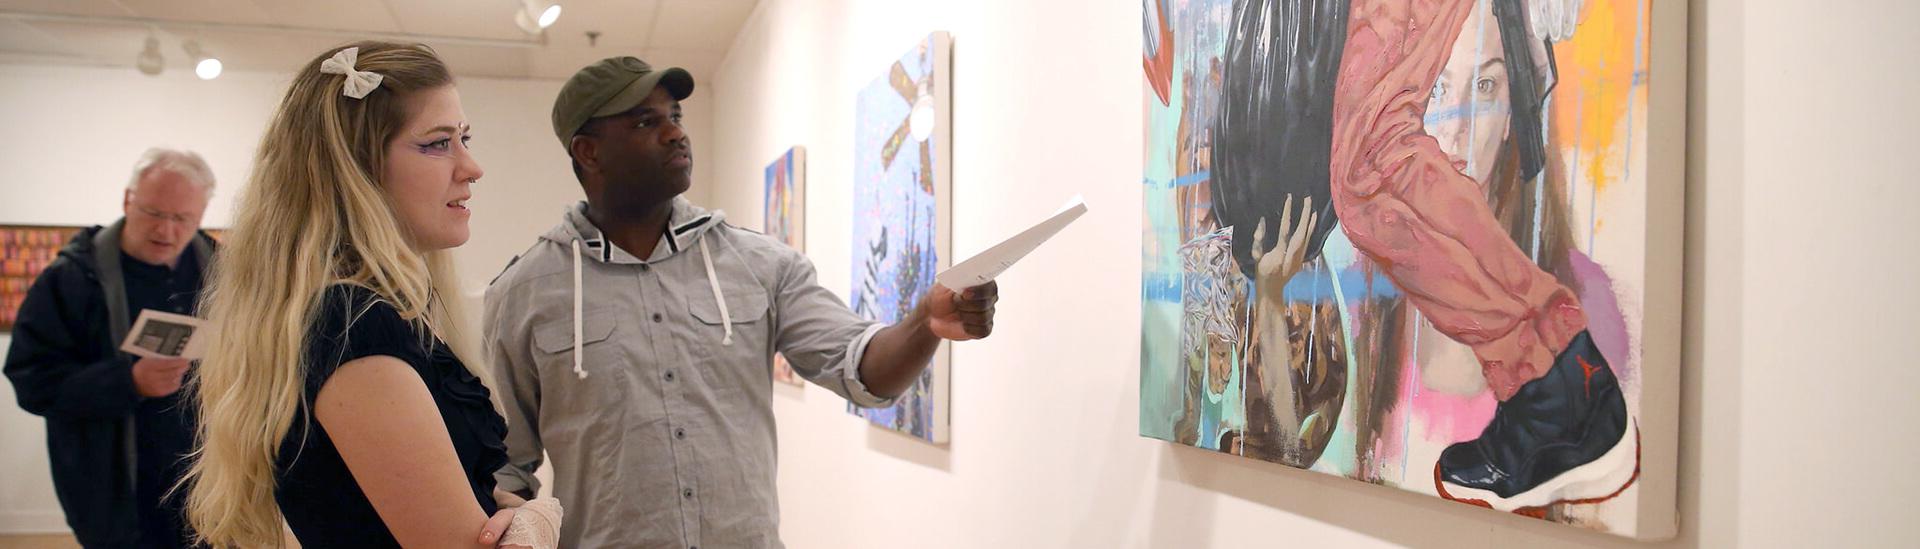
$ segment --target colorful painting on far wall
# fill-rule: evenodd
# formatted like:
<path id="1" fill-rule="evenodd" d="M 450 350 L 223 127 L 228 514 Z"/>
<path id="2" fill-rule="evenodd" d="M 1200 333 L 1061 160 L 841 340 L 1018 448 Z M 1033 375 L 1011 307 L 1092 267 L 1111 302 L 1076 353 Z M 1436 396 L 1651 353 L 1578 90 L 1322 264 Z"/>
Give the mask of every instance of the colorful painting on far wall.
<path id="1" fill-rule="evenodd" d="M 853 222 L 851 308 L 861 316 L 887 325 L 901 319 L 932 289 L 935 273 L 949 265 L 950 141 L 950 42 L 947 33 L 937 31 L 919 42 L 860 91 L 857 99 L 854 149 Z M 948 442 L 948 348 L 943 343 L 932 364 L 893 407 L 880 409 L 848 408 L 876 425 L 937 444 Z"/>
<path id="2" fill-rule="evenodd" d="M 19 309 L 28 291 L 40 273 L 58 257 L 59 250 L 83 227 L 0 225 L 0 332 L 12 332 Z"/>
<path id="3" fill-rule="evenodd" d="M 797 146 L 790 149 L 765 169 L 764 213 L 763 220 L 765 233 L 786 243 L 797 251 L 805 252 L 805 222 L 806 172 L 804 147 Z M 774 380 L 796 386 L 803 386 L 805 381 L 795 373 L 783 355 L 775 354 L 772 375 Z"/>
<path id="4" fill-rule="evenodd" d="M 59 252 L 83 227 L 71 226 L 0 225 L 0 332 L 12 333 L 19 309 L 28 291 L 41 272 L 57 258 Z M 202 229 L 217 242 L 225 235 L 225 229 Z"/>
<path id="5" fill-rule="evenodd" d="M 1638 539 L 1673 535 L 1673 478 L 1672 461 L 1678 376 L 1678 329 L 1678 286 L 1679 170 L 1650 171 L 1649 155 L 1678 154 L 1649 148 L 1649 102 L 1684 82 L 1654 81 L 1649 63 L 1652 0 L 1143 0 L 1145 160 L 1139 428 L 1141 435 Z"/>

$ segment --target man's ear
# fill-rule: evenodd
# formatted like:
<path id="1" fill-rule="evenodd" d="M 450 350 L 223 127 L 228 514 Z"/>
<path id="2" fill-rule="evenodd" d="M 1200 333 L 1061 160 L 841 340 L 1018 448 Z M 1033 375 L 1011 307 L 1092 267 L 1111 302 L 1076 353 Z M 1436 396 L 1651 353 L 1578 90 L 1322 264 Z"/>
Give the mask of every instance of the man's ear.
<path id="1" fill-rule="evenodd" d="M 569 142 L 569 152 L 574 162 L 580 165 L 584 172 L 598 172 L 597 142 L 588 135 L 574 135 Z"/>

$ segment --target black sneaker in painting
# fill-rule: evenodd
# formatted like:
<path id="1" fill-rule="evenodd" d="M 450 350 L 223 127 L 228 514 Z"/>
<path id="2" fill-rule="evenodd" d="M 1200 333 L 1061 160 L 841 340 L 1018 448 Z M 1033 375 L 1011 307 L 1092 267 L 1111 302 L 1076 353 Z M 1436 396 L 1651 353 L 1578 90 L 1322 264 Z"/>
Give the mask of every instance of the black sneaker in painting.
<path id="1" fill-rule="evenodd" d="M 1436 491 L 1443 498 L 1509 512 L 1541 517 L 1549 505 L 1560 503 L 1596 503 L 1616 497 L 1639 477 L 1639 431 L 1628 411 L 1616 377 L 1586 331 L 1581 333 L 1559 354 L 1547 375 L 1524 384 L 1512 398 L 1498 404 L 1494 416 L 1477 439 L 1448 446 L 1435 464 Z"/>

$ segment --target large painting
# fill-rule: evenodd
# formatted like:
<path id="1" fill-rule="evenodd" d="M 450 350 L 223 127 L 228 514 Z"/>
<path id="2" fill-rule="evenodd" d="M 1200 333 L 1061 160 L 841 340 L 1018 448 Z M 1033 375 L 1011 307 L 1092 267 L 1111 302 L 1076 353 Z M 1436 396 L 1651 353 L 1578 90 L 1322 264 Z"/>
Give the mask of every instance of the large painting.
<path id="1" fill-rule="evenodd" d="M 949 37 L 942 31 L 927 36 L 862 89 L 857 99 L 854 147 L 854 208 L 851 306 L 860 316 L 882 323 L 892 323 L 904 317 L 933 287 L 935 274 L 949 265 L 949 215 L 951 166 L 950 83 Z M 893 407 L 877 409 L 848 408 L 876 425 L 938 444 L 948 441 L 948 349 L 943 343 L 931 365 Z"/>
<path id="2" fill-rule="evenodd" d="M 1143 13 L 1146 140 L 1140 431 L 1144 436 L 1444 498 L 1451 501 L 1633 537 L 1662 538 L 1673 534 L 1681 169 L 1673 104 L 1685 82 L 1664 80 L 1681 37 L 1653 35 L 1651 0 L 1144 0 Z"/>
<path id="3" fill-rule="evenodd" d="M 806 190 L 805 148 L 796 146 L 790 149 L 765 169 L 764 212 L 763 220 L 765 233 L 785 243 L 798 251 L 805 252 L 805 202 Z M 793 370 L 783 355 L 775 354 L 772 375 L 774 380 L 800 387 L 805 383 Z"/>
<path id="4" fill-rule="evenodd" d="M 72 227 L 0 225 L 0 332 L 11 332 L 21 305 L 28 291 L 40 273 L 58 257 L 59 251 L 82 227 Z"/>

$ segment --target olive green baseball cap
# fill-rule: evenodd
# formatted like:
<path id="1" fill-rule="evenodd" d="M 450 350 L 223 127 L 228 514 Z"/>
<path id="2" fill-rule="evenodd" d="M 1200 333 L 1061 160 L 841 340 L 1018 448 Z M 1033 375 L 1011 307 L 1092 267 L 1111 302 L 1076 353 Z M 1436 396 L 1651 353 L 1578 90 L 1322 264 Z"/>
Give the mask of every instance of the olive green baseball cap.
<path id="1" fill-rule="evenodd" d="M 675 67 L 656 69 L 636 57 L 622 56 L 603 59 L 577 71 L 563 86 L 555 102 L 551 117 L 556 136 L 564 147 L 569 146 L 571 137 L 592 118 L 623 113 L 642 103 L 656 86 L 664 86 L 675 100 L 684 100 L 694 90 L 694 81 L 688 71 Z"/>

